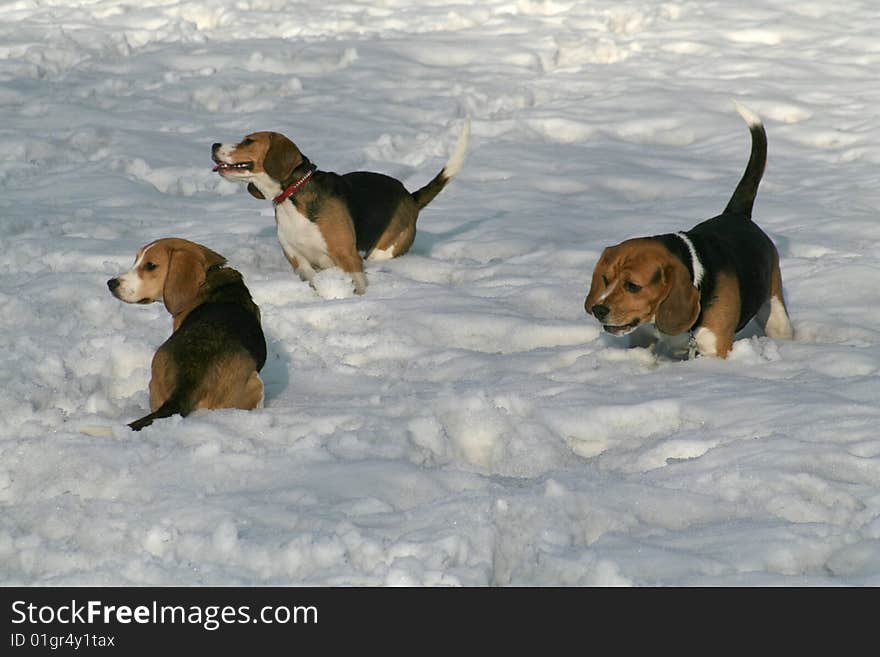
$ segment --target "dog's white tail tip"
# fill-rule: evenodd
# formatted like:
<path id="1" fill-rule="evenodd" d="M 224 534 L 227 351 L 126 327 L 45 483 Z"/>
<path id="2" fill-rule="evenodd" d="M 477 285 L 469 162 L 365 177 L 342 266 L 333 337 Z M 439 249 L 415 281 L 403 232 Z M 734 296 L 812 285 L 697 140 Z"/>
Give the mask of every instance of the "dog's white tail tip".
<path id="1" fill-rule="evenodd" d="M 470 117 L 466 117 L 462 128 L 452 154 L 444 167 L 443 172 L 444 177 L 448 179 L 456 175 L 461 169 L 464 163 L 468 148 L 471 122 Z"/>
<path id="2" fill-rule="evenodd" d="M 737 111 L 746 123 L 751 127 L 756 127 L 762 125 L 762 121 L 759 115 L 738 101 L 734 100 L 734 104 Z"/>

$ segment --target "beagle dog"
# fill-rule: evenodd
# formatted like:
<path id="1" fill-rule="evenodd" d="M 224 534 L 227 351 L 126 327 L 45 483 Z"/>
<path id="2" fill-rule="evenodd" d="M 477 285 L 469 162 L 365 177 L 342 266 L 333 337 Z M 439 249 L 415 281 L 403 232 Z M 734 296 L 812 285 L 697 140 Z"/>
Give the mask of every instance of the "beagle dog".
<path id="1" fill-rule="evenodd" d="M 165 238 L 150 243 L 139 249 L 131 270 L 107 281 L 111 294 L 124 302 L 146 304 L 161 300 L 174 320 L 172 334 L 157 350 L 152 360 L 149 389 L 151 413 L 128 425 L 136 431 L 151 424 L 153 420 L 177 414 L 185 416 L 196 409 L 238 408 L 250 410 L 263 405 L 263 385 L 259 372 L 265 363 L 267 351 L 258 307 L 253 301 L 240 273 L 225 266 L 226 258 L 199 244 L 180 238 Z"/>
<path id="2" fill-rule="evenodd" d="M 351 276 L 356 294 L 364 294 L 367 285 L 361 252 L 370 260 L 386 260 L 406 253 L 414 241 L 418 214 L 447 184 L 463 165 L 469 134 L 469 121 L 466 121 L 452 155 L 442 170 L 423 187 L 410 194 L 399 180 L 380 173 L 359 171 L 343 174 L 321 171 L 285 135 L 275 132 L 254 132 L 236 144 L 215 143 L 212 147 L 213 169 L 226 179 L 247 184 L 248 191 L 258 199 L 272 198 L 278 238 L 287 260 L 302 279 L 311 283 L 316 272 L 336 265 Z"/>
<path id="3" fill-rule="evenodd" d="M 663 336 L 689 336 L 689 355 L 726 357 L 732 346 L 735 334 L 754 317 L 768 337 L 790 339 L 793 333 L 784 299 L 778 252 L 772 241 L 751 219 L 753 204 L 765 167 L 767 148 L 766 134 L 760 117 L 737 102 L 737 110 L 749 127 L 752 143 L 750 157 L 744 173 L 722 214 L 704 221 L 687 231 L 630 239 L 605 249 L 593 271 L 591 286 L 585 301 L 585 310 L 603 324 L 605 331 L 616 336 L 628 334 L 641 325 L 653 323 Z"/>

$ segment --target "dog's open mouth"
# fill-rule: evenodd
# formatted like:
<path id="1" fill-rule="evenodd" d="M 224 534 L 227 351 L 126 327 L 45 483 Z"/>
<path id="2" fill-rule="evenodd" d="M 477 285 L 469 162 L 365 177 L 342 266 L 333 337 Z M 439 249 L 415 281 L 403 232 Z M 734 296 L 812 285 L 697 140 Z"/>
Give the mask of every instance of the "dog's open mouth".
<path id="1" fill-rule="evenodd" d="M 640 324 L 640 320 L 637 318 L 630 323 L 623 325 L 612 325 L 604 324 L 603 327 L 606 332 L 616 336 L 621 336 L 630 332 Z"/>
<path id="2" fill-rule="evenodd" d="M 224 173 L 225 172 L 239 170 L 244 170 L 249 171 L 253 169 L 253 162 L 227 163 L 215 160 L 216 165 L 213 169 L 214 172 Z"/>

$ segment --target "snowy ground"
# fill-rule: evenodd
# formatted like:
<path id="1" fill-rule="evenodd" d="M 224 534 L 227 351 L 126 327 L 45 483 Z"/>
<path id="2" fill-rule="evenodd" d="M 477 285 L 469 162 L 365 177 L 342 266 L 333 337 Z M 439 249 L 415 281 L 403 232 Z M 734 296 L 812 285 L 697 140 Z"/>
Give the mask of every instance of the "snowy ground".
<path id="1" fill-rule="evenodd" d="M 880 18 L 874 2 L 786 1 L 697 2 L 521 0 L 215 1 L 7 1 L 0 4 L 0 562 L 2 584 L 193 585 L 880 585 L 880 114 Z M 776 343 L 747 328 L 729 359 L 674 362 L 606 335 L 582 307 L 593 265 L 604 246 L 634 236 L 683 229 L 722 210 L 749 157 L 748 131 L 733 108 L 734 97 L 762 115 L 769 137 L 769 165 L 756 202 L 756 218 L 778 244 L 796 340 Z M 459 177 L 422 213 L 414 249 L 400 260 L 367 264 L 370 287 L 363 298 L 347 292 L 337 271 L 320 275 L 317 293 L 292 274 L 275 237 L 270 207 L 211 173 L 210 146 L 262 128 L 284 131 L 324 170 L 372 169 L 395 175 L 415 190 L 442 167 L 465 116 L 472 117 L 471 151 Z M 263 314 L 269 349 L 265 410 L 223 411 L 161 421 L 136 435 L 124 425 L 146 412 L 150 357 L 171 330 L 164 308 L 127 306 L 110 297 L 104 281 L 128 268 L 138 247 L 163 235 L 186 237 L 223 253 L 244 276 Z M 113 437 L 90 437 L 81 429 L 112 426 Z"/>

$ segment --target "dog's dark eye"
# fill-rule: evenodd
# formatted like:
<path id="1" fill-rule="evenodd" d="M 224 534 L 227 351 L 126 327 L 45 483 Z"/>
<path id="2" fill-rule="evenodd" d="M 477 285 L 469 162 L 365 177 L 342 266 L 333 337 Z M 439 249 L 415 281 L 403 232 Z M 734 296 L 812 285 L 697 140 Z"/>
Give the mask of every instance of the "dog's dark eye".
<path id="1" fill-rule="evenodd" d="M 604 275 L 602 275 L 602 280 L 604 286 L 605 284 L 606 288 L 608 284 L 608 280 L 606 276 Z"/>
<path id="2" fill-rule="evenodd" d="M 241 146 L 245 146 L 249 145 L 253 143 L 253 140 L 249 138 L 245 138 L 240 144 Z"/>
<path id="3" fill-rule="evenodd" d="M 642 287 L 629 281 L 624 282 L 624 288 L 627 292 L 634 293 L 638 292 L 642 289 Z"/>
<path id="4" fill-rule="evenodd" d="M 144 266 L 144 270 L 147 271 L 151 271 L 155 270 L 157 267 L 156 263 L 151 262 L 147 262 Z"/>

